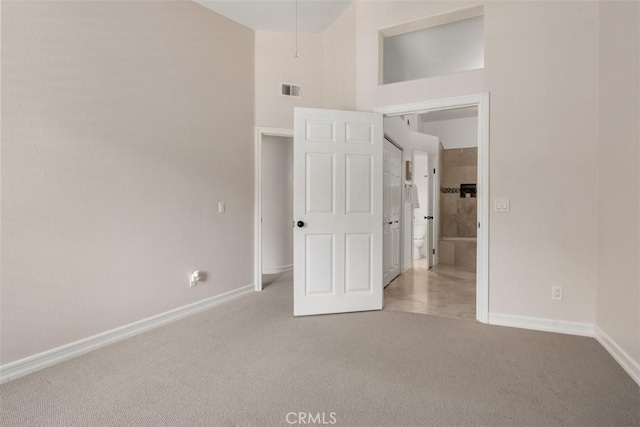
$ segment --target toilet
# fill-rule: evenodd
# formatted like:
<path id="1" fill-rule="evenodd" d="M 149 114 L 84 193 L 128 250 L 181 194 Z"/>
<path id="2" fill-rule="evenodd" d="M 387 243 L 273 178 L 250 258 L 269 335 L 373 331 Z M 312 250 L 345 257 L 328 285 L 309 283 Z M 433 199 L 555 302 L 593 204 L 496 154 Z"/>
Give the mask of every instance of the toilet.
<path id="1" fill-rule="evenodd" d="M 425 241 L 425 235 L 427 228 L 428 222 L 423 220 L 419 220 L 415 219 L 414 222 L 413 238 L 414 250 L 414 259 L 420 259 L 422 255 L 421 250 L 424 245 Z"/>

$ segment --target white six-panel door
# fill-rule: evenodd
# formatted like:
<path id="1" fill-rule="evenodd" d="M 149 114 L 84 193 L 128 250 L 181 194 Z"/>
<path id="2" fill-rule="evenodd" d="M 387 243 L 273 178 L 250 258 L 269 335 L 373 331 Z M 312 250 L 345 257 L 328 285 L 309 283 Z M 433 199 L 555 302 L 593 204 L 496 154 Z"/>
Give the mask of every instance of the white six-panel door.
<path id="1" fill-rule="evenodd" d="M 382 227 L 383 199 L 382 195 L 383 167 L 383 120 L 381 114 L 345 111 L 295 108 L 294 118 L 294 316 L 382 309 L 383 300 Z"/>

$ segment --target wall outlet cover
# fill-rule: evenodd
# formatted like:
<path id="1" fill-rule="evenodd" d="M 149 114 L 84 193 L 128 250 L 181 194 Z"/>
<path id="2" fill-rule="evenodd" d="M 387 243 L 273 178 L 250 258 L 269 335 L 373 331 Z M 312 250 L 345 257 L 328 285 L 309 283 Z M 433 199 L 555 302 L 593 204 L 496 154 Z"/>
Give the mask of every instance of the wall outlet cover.
<path id="1" fill-rule="evenodd" d="M 510 199 L 495 199 L 494 204 L 494 210 L 497 212 L 509 212 L 510 210 Z"/>

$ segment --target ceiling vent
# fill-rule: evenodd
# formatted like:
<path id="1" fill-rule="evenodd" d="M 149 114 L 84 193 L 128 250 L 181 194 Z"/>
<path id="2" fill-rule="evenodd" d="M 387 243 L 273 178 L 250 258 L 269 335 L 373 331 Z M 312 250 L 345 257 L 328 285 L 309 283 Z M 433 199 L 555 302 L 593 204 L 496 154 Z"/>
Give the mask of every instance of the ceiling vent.
<path id="1" fill-rule="evenodd" d="M 285 83 L 281 83 L 281 95 L 284 96 L 289 97 L 300 98 L 301 96 L 301 86 L 296 84 Z"/>

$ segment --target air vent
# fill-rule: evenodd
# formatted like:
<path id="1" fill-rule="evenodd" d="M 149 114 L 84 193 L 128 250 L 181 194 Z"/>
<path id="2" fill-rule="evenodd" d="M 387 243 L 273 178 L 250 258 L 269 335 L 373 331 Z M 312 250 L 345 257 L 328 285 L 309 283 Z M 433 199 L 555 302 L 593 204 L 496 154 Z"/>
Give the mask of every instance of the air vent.
<path id="1" fill-rule="evenodd" d="M 300 98 L 301 96 L 301 86 L 296 84 L 285 83 L 281 83 L 281 95 L 284 96 L 289 97 Z"/>

